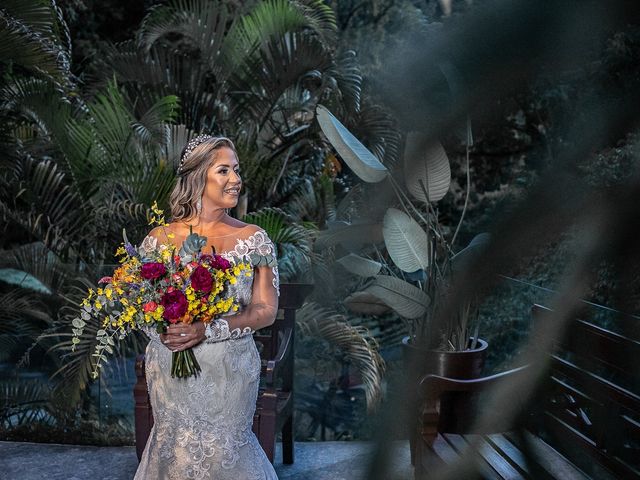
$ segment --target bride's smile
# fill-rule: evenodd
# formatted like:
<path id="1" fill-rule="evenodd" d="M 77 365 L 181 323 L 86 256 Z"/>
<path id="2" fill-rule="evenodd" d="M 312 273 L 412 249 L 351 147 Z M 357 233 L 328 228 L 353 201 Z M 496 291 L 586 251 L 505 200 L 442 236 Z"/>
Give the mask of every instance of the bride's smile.
<path id="1" fill-rule="evenodd" d="M 215 150 L 216 157 L 213 164 L 209 168 L 207 172 L 207 181 L 202 200 L 203 211 L 208 211 L 209 209 L 232 208 L 236 206 L 242 186 L 242 181 L 240 175 L 239 164 L 235 152 L 226 146 Z"/>

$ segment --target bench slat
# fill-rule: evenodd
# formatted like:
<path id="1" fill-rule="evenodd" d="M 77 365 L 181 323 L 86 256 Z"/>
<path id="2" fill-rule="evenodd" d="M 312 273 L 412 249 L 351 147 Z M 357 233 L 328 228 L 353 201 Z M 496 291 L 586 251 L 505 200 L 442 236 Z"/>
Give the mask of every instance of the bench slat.
<path id="1" fill-rule="evenodd" d="M 530 478 L 527 472 L 526 460 L 522 452 L 503 434 L 492 434 L 485 437 L 493 446 L 513 468 L 517 469 L 519 473 L 527 478 Z"/>
<path id="2" fill-rule="evenodd" d="M 498 474 L 502 478 L 506 480 L 524 480 L 525 477 L 500 455 L 500 453 L 493 448 L 492 444 L 488 443 L 483 437 L 474 437 L 480 447 L 479 452 L 487 462 Z"/>
<path id="3" fill-rule="evenodd" d="M 556 355 L 552 355 L 552 369 L 561 373 L 575 381 L 589 391 L 589 396 L 595 399 L 600 403 L 604 404 L 611 400 L 640 415 L 640 396 L 613 383 L 591 372 L 586 371 L 567 360 L 561 358 Z"/>
<path id="4" fill-rule="evenodd" d="M 579 445 L 601 464 L 612 472 L 618 477 L 628 479 L 634 478 L 636 479 L 640 478 L 640 472 L 630 467 L 624 463 L 610 456 L 605 452 L 597 447 L 593 441 L 558 418 L 549 413 L 545 413 L 544 418 L 545 427 L 559 440 L 558 445 L 565 445 L 565 448 L 560 447 L 563 454 L 573 457 L 570 450 L 570 446 Z M 588 465 L 579 465 L 584 468 L 597 467 L 592 461 Z M 603 478 L 604 472 L 599 472 L 597 478 Z M 580 459 L 575 459 L 576 462 L 580 463 Z"/>
<path id="5" fill-rule="evenodd" d="M 469 445 L 467 440 L 462 435 L 454 434 L 441 434 L 456 451 L 459 455 L 464 456 L 465 452 L 469 455 Z M 478 455 L 478 467 L 481 474 L 484 479 L 497 480 L 501 480 L 498 474 L 484 458 L 480 455 Z"/>

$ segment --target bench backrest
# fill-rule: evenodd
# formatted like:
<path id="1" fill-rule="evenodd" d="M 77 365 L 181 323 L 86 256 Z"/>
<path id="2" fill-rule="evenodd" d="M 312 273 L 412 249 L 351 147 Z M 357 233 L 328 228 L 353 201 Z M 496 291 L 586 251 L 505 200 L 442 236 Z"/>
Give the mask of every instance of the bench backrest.
<path id="1" fill-rule="evenodd" d="M 550 368 L 546 396 L 532 429 L 587 473 L 599 478 L 599 464 L 620 478 L 640 478 L 640 342 L 584 320 L 575 319 L 562 339 L 557 342 L 554 351 L 550 352 Z M 534 322 L 544 322 L 550 311 L 539 305 L 534 305 L 532 312 Z M 637 325 L 622 331 L 637 331 Z M 634 322 L 636 319 L 624 319 L 620 322 Z"/>

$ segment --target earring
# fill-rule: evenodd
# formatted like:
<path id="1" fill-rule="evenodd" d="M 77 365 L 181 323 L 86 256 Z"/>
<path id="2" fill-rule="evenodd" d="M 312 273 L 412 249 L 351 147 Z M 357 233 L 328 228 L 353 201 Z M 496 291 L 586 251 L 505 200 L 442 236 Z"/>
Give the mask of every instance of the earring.
<path id="1" fill-rule="evenodd" d="M 199 214 L 201 213 L 202 207 L 202 200 L 203 199 L 199 198 L 196 204 L 196 213 Z"/>

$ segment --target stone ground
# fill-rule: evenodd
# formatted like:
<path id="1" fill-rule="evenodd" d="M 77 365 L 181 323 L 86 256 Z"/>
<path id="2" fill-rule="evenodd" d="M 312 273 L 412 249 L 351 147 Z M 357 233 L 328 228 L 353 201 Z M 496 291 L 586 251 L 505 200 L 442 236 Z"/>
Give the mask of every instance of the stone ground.
<path id="1" fill-rule="evenodd" d="M 134 447 L 100 447 L 34 443 L 0 442 L 0 479 L 5 480 L 129 480 L 133 478 L 137 465 L 137 459 Z M 295 463 L 291 465 L 283 465 L 280 461 L 276 461 L 275 467 L 280 480 L 366 480 L 367 467 L 371 457 L 373 446 L 370 442 L 296 442 L 295 447 Z M 408 442 L 398 442 L 393 444 L 393 478 L 411 479 Z M 279 443 L 276 454 L 276 459 L 281 459 Z"/>

